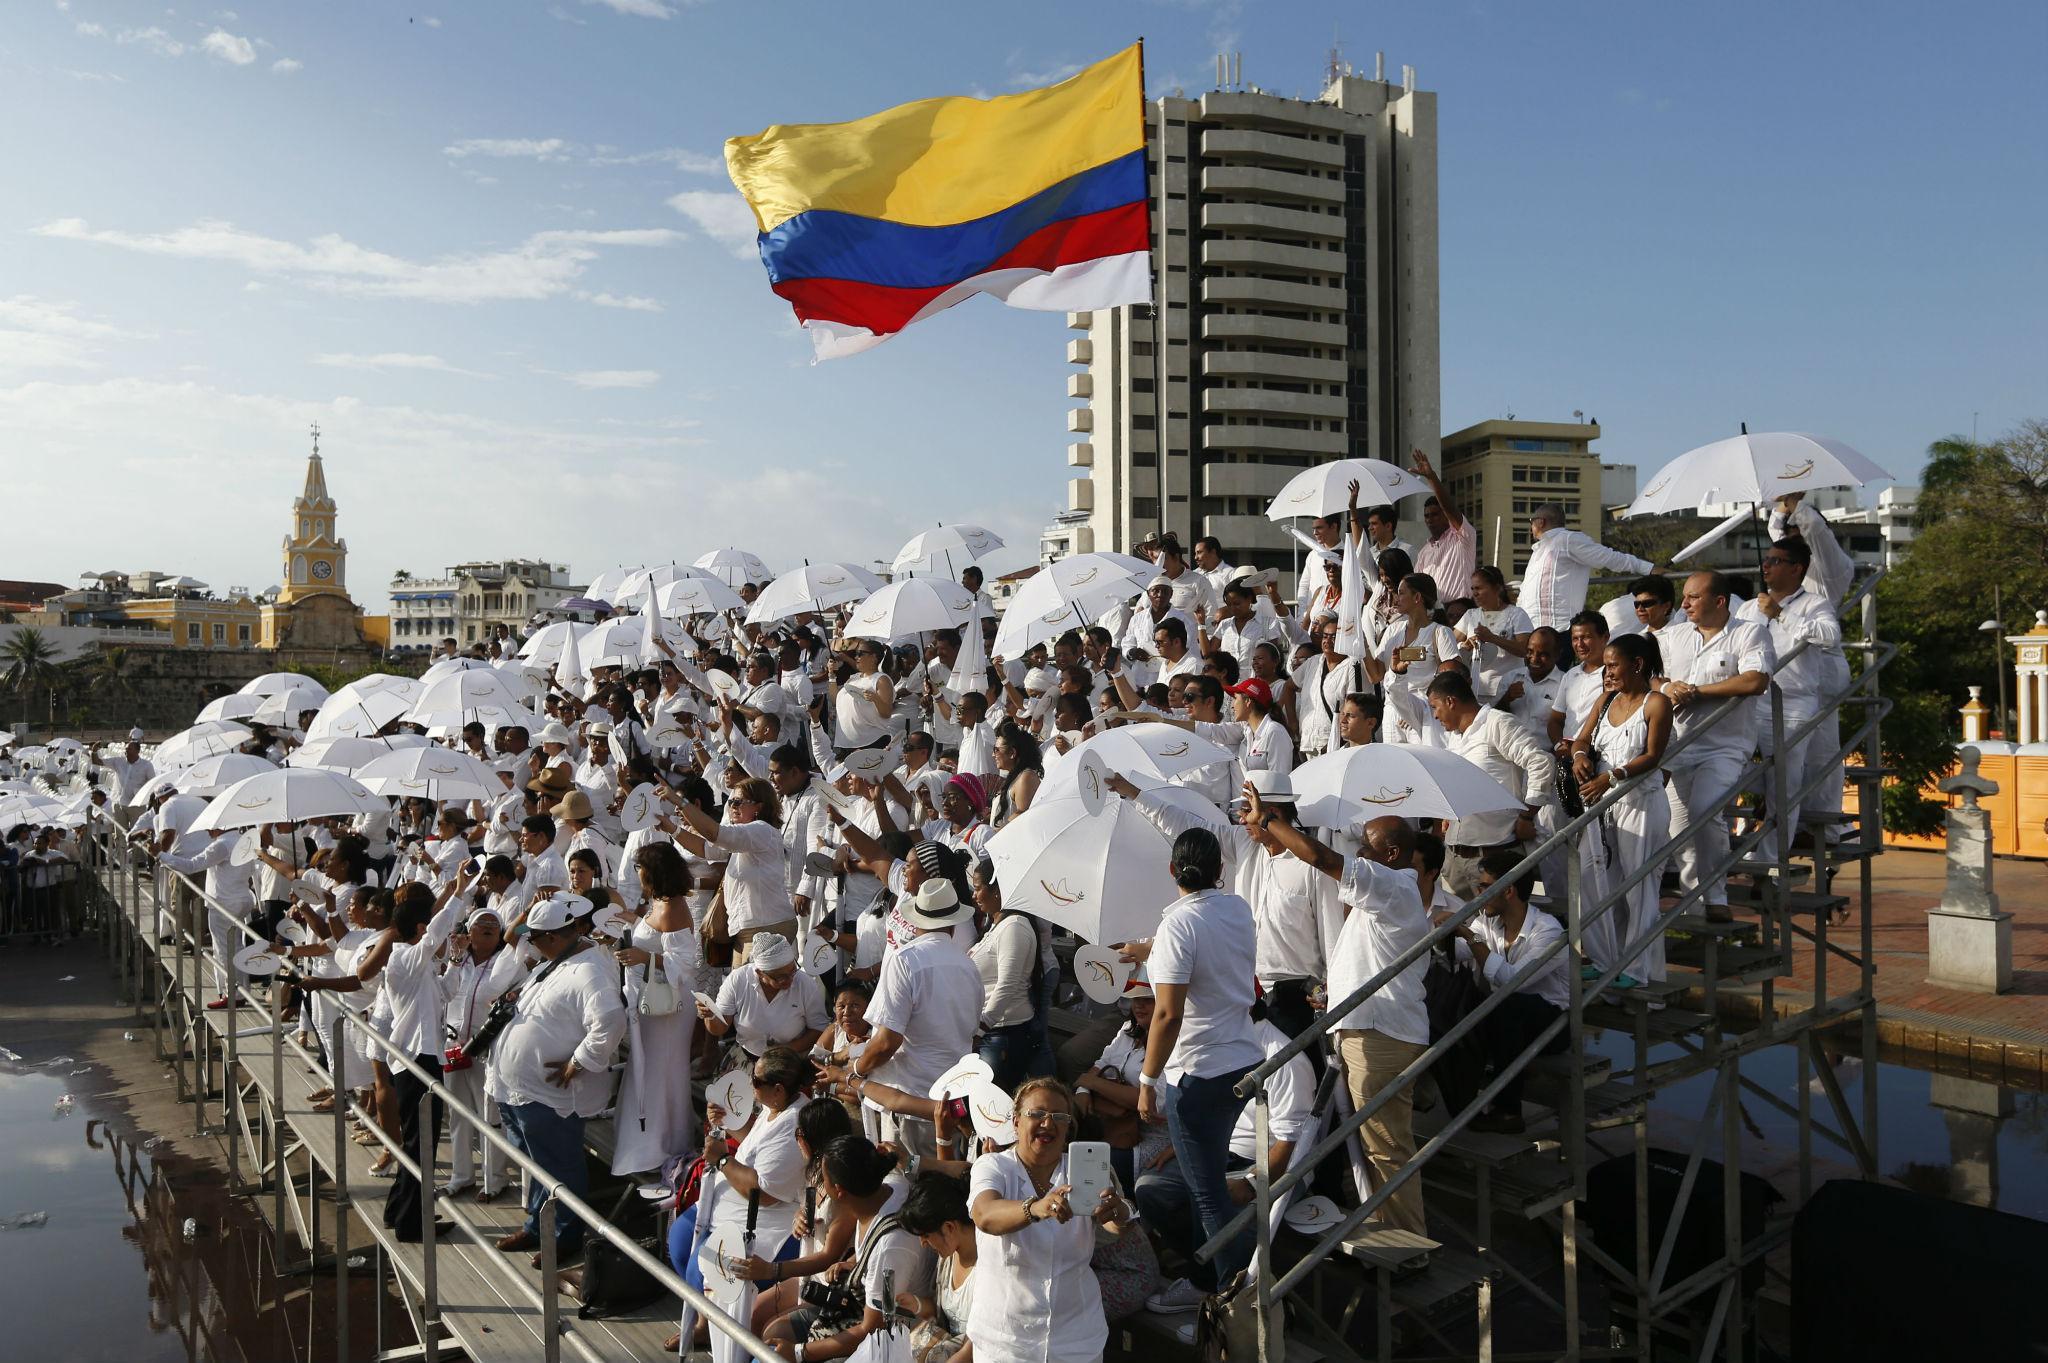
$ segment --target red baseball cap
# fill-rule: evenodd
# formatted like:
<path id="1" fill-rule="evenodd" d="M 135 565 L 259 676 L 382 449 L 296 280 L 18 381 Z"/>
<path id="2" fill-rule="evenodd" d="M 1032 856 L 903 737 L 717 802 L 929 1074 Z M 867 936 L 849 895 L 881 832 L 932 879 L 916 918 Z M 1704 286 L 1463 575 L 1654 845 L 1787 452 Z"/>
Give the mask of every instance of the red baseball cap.
<path id="1" fill-rule="evenodd" d="M 1248 696 L 1270 709 L 1274 703 L 1268 683 L 1262 678 L 1252 677 L 1226 688 L 1230 694 Z"/>

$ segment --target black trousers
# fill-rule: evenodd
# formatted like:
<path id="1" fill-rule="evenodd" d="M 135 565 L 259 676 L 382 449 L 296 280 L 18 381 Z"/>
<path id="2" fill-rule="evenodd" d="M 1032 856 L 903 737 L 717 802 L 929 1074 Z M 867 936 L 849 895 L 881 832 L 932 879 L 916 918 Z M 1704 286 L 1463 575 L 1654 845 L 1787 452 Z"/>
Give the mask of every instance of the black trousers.
<path id="1" fill-rule="evenodd" d="M 416 1161 L 427 1177 L 434 1177 L 434 1164 L 438 1150 L 442 1113 L 438 1099 L 429 1104 L 428 1124 L 424 1142 L 420 1122 L 421 1099 L 428 1091 L 422 1080 L 408 1069 L 394 1070 L 393 1083 L 400 1111 L 402 1147 L 406 1155 Z M 383 1222 L 403 1242 L 417 1242 L 423 1238 L 422 1215 L 422 1191 L 418 1181 L 401 1166 L 397 1171 L 384 1205 Z M 416 1064 L 439 1079 L 442 1066 L 441 1055 L 415 1055 Z"/>
<path id="2" fill-rule="evenodd" d="M 1490 1067 L 1497 1074 L 1563 1011 L 1534 993 L 1518 992 L 1512 994 L 1480 1022 L 1476 1031 Z M 1526 1073 L 1518 1073 L 1497 1095 L 1494 1108 L 1519 1114 Z M 1561 1032 L 1543 1049 L 1542 1054 L 1556 1054 L 1568 1045 L 1568 1032 Z"/>
<path id="3" fill-rule="evenodd" d="M 1297 1037 L 1315 1022 L 1317 1016 L 1309 998 L 1315 982 L 1307 979 L 1281 980 L 1266 988 L 1263 995 L 1265 1017 L 1290 1038 Z M 1305 1050 L 1319 1081 L 1325 1065 L 1323 1045 L 1319 1044 Z"/>

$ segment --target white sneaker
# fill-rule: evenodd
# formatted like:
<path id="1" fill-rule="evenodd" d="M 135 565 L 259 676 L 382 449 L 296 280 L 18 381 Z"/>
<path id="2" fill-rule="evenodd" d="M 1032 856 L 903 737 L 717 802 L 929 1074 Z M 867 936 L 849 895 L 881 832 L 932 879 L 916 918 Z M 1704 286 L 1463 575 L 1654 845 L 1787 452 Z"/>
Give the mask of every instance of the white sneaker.
<path id="1" fill-rule="evenodd" d="M 1197 1341 L 1198 1329 L 1196 1321 L 1190 1320 L 1178 1323 L 1174 1328 L 1176 1337 L 1183 1346 L 1193 1347 Z"/>
<path id="2" fill-rule="evenodd" d="M 1148 1297 L 1145 1304 L 1147 1310 L 1157 1313 L 1168 1314 L 1196 1310 L 1208 1295 L 1187 1279 L 1181 1278 Z"/>

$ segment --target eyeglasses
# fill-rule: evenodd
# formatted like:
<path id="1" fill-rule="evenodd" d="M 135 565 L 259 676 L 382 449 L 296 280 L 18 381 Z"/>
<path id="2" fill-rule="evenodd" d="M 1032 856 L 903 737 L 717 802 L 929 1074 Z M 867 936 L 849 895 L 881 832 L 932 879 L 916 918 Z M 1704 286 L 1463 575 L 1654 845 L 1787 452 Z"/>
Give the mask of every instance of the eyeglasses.
<path id="1" fill-rule="evenodd" d="M 1760 562 L 1765 566 L 1787 565 L 1794 562 L 1788 558 L 1778 555 L 1765 555 Z"/>
<path id="2" fill-rule="evenodd" d="M 1633 600 L 1633 605 L 1636 610 L 1643 611 L 1653 609 L 1663 603 L 1655 599 L 1649 598 L 1638 598 Z"/>
<path id="3" fill-rule="evenodd" d="M 1053 1112 L 1040 1108 L 1025 1110 L 1021 1115 L 1024 1121 L 1034 1123 L 1048 1122 L 1061 1127 L 1068 1127 L 1074 1125 L 1075 1119 L 1070 1113 Z"/>

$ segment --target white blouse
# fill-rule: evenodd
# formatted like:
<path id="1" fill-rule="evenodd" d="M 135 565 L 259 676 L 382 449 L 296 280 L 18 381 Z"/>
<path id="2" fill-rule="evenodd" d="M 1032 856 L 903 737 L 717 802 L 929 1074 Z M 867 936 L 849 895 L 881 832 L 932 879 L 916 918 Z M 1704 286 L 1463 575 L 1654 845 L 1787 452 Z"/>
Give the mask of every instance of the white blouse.
<path id="1" fill-rule="evenodd" d="M 1078 1211 L 1066 1224 L 1047 1219 L 1000 1236 L 977 1230 L 977 1262 L 968 1329 L 977 1363 L 1062 1363 L 1099 1358 L 1109 1336 L 1098 1284 L 1091 1262 L 1095 1241 L 1095 1222 Z M 1014 1154 L 1007 1151 L 980 1157 L 972 1166 L 969 1207 L 986 1191 L 1004 1199 L 1026 1200 L 1038 1195 L 1028 1171 Z M 1052 1187 L 1071 1181 L 1064 1157 L 1052 1176 Z"/>

